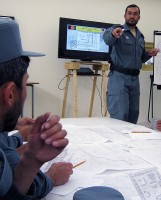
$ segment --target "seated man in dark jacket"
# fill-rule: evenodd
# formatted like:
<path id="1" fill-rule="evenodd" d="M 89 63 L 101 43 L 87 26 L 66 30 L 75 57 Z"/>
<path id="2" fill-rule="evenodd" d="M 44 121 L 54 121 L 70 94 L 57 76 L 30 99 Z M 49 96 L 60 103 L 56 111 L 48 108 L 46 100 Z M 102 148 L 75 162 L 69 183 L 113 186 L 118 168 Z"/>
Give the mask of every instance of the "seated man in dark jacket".
<path id="1" fill-rule="evenodd" d="M 49 170 L 45 174 L 40 171 L 40 167 L 46 162 L 56 157 L 61 153 L 68 143 L 68 141 L 65 137 L 67 133 L 62 128 L 62 126 L 59 121 L 60 120 L 58 116 L 50 116 L 50 113 L 46 113 L 36 119 L 28 136 L 28 143 L 23 147 L 23 151 L 17 153 L 16 149 L 22 145 L 22 140 L 20 136 L 14 136 L 10 137 L 6 132 L 13 130 L 21 113 L 26 97 L 26 83 L 29 76 L 27 72 L 30 60 L 28 56 L 41 56 L 44 54 L 23 51 L 20 37 L 18 24 L 10 18 L 0 18 L 0 94 L 0 199 L 11 200 L 9 199 L 20 200 L 40 199 L 48 194 L 54 185 L 59 185 L 67 182 L 72 172 L 72 163 L 63 163 L 53 164 Z"/>

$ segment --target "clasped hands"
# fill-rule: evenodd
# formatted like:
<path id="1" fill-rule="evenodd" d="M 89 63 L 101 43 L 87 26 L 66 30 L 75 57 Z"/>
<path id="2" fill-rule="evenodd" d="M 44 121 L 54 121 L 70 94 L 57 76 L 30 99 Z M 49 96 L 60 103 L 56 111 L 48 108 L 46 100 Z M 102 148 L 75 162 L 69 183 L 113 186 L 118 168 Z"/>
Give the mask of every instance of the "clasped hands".
<path id="1" fill-rule="evenodd" d="M 59 155 L 67 145 L 68 144 L 68 140 L 69 139 L 65 138 L 67 134 L 66 130 L 62 129 L 62 125 L 61 125 L 59 116 L 55 115 L 56 116 L 50 116 L 50 113 L 46 113 L 35 120 L 28 118 L 19 119 L 16 128 L 20 130 L 20 135 L 22 130 L 23 134 L 23 138 L 27 138 L 28 143 L 22 146 L 23 151 L 18 151 L 21 153 L 19 154 L 26 152 L 26 151 L 31 155 L 33 155 L 34 159 L 39 163 L 40 167 L 46 162 L 47 162 L 53 159 Z M 46 174 L 46 175 L 50 177 L 53 182 L 54 185 L 60 185 L 66 183 L 69 179 L 70 176 L 73 172 L 72 167 L 73 169 L 73 165 L 70 163 L 63 162 L 61 163 L 53 163 Z"/>

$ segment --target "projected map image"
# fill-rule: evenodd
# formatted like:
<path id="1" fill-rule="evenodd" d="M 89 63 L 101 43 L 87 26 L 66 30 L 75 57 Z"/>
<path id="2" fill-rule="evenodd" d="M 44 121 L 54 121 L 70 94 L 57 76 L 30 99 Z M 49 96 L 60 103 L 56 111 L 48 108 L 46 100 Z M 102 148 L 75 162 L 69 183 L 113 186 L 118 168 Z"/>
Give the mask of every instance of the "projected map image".
<path id="1" fill-rule="evenodd" d="M 105 52 L 105 53 L 109 51 L 109 49 L 108 45 L 106 45 L 102 37 L 105 30 L 106 29 L 99 28 L 89 27 L 73 25 L 68 25 L 67 30 L 67 49 L 70 50 L 89 51 L 101 52 Z"/>

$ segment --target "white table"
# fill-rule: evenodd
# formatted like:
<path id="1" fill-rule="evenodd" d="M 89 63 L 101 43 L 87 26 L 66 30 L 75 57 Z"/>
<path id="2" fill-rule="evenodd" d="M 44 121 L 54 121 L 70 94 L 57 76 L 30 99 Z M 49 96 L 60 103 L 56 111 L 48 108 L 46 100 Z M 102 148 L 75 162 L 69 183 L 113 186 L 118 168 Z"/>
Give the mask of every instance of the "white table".
<path id="1" fill-rule="evenodd" d="M 116 160 L 116 169 L 108 169 L 111 165 L 113 161 L 107 160 L 107 167 L 107 171 L 103 172 L 95 177 L 100 178 L 104 181 L 103 185 L 113 187 L 119 190 L 125 196 L 125 200 L 141 200 L 136 191 L 132 183 L 128 182 L 130 180 L 122 180 L 122 176 L 129 176 L 125 174 L 131 172 L 142 170 L 148 168 L 157 167 L 160 171 L 159 167 L 161 162 L 160 156 L 157 157 L 157 154 L 154 157 L 155 162 L 153 164 L 153 159 L 151 155 L 155 149 L 158 151 L 158 155 L 161 154 L 161 148 L 158 150 L 159 145 L 161 146 L 161 138 L 157 140 L 148 140 L 148 141 L 141 139 L 137 140 L 137 144 L 135 139 L 131 142 L 130 135 L 125 132 L 132 131 L 140 130 L 145 130 L 146 131 L 149 130 L 145 127 L 143 127 L 122 121 L 109 118 L 65 118 L 60 121 L 66 129 L 70 131 L 70 127 L 75 126 L 74 128 L 77 128 L 77 132 L 74 134 L 78 134 L 82 127 L 84 130 L 87 128 L 93 131 L 94 129 L 98 133 L 100 127 L 100 135 L 105 136 L 105 135 L 111 139 L 112 134 L 115 139 L 114 132 L 110 134 L 108 129 L 107 133 L 108 131 L 107 135 L 104 130 L 109 128 L 118 133 L 118 138 L 114 141 L 108 141 L 100 145 L 116 145 L 116 152 L 117 152 L 117 148 L 123 147 L 125 144 L 125 148 L 130 144 L 134 145 L 133 150 L 137 149 L 136 153 L 140 154 L 139 148 L 145 148 L 146 151 L 146 145 L 149 152 L 147 156 L 144 151 L 143 158 L 133 155 L 137 157 L 143 162 L 140 162 L 140 166 L 138 169 L 137 163 L 132 163 L 134 162 L 133 158 L 127 157 L 127 163 L 128 169 L 121 169 L 123 167 L 122 164 L 126 159 L 126 154 L 128 157 L 128 152 L 126 148 L 125 154 L 122 159 L 125 159 L 122 161 Z M 72 200 L 75 189 L 74 191 L 64 196 L 58 195 L 52 194 L 54 193 L 50 193 L 43 199 L 48 200 Z M 110 154 L 117 157 L 116 153 L 111 151 Z M 132 195 L 129 195 L 127 190 L 131 191 Z M 122 137 L 126 139 L 118 139 Z M 107 148 L 107 152 L 110 151 Z M 143 146 L 141 145 L 143 142 Z M 107 153 L 107 157 L 109 154 Z M 152 148 L 152 150 L 149 149 Z M 127 137 L 127 142 L 126 140 Z M 74 151 L 73 154 L 74 156 Z M 111 182 L 110 180 L 111 177 Z M 120 166 L 120 170 L 119 169 Z"/>

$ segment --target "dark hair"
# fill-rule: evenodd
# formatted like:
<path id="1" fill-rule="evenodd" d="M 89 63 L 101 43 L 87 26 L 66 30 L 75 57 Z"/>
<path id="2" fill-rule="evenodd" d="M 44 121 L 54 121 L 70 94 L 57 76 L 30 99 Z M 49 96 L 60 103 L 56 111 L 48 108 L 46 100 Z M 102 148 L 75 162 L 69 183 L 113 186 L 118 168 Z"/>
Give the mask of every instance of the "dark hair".
<path id="1" fill-rule="evenodd" d="M 139 12 L 140 15 L 140 9 L 136 4 L 132 4 L 128 6 L 127 6 L 125 10 L 125 14 L 127 12 L 128 8 L 130 8 L 134 7 L 138 8 Z"/>
<path id="2" fill-rule="evenodd" d="M 23 76 L 27 73 L 27 69 L 29 65 L 30 61 L 29 57 L 25 56 L 22 56 L 17 58 L 1 63 L 0 64 L 0 87 L 4 84 L 8 82 L 13 81 L 19 89 L 22 89 L 22 84 Z"/>

